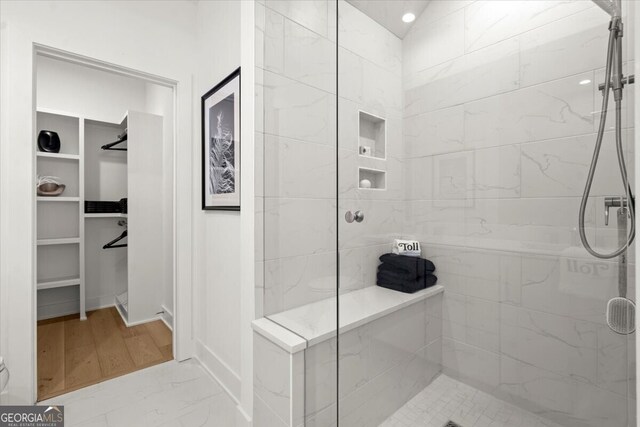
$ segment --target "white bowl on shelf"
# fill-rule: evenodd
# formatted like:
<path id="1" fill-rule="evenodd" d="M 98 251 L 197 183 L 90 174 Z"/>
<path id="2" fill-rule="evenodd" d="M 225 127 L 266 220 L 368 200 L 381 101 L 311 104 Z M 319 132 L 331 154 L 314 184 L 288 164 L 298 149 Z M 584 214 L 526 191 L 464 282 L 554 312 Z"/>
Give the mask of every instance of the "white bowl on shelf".
<path id="1" fill-rule="evenodd" d="M 359 184 L 360 186 L 360 188 L 368 189 L 372 187 L 372 184 L 370 180 L 368 179 L 362 179 Z"/>

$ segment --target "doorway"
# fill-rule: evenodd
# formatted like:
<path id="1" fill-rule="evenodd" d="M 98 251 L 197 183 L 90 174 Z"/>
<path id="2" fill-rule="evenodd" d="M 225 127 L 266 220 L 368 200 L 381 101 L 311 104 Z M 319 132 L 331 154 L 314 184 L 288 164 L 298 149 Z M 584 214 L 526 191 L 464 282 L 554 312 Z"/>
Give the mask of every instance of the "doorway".
<path id="1" fill-rule="evenodd" d="M 174 334 L 175 256 L 174 184 L 175 122 L 175 82 L 45 48 L 36 46 L 34 90 L 36 95 L 35 122 L 35 220 L 36 332 L 37 358 L 35 364 L 38 401 L 174 359 L 176 338 Z"/>

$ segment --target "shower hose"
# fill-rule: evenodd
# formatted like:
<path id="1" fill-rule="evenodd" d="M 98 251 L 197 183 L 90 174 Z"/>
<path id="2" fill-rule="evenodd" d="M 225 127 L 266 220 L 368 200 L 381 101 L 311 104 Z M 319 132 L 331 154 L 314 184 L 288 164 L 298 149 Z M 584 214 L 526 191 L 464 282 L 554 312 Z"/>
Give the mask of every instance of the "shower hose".
<path id="1" fill-rule="evenodd" d="M 608 46 L 602 107 L 595 147 L 579 211 L 579 232 L 581 240 L 586 250 L 595 257 L 603 259 L 608 259 L 616 257 L 624 253 L 633 241 L 635 234 L 635 201 L 630 187 L 623 150 L 622 135 L 621 105 L 622 101 L 622 49 L 621 45 L 622 29 L 622 23 L 620 17 L 613 17 L 609 28 L 610 32 Z M 625 190 L 630 219 L 630 228 L 626 243 L 611 253 L 600 253 L 593 249 L 588 241 L 585 230 L 585 212 L 603 140 L 605 130 L 609 97 L 611 86 L 612 69 L 614 69 L 614 83 L 613 87 L 615 106 L 615 135 L 617 156 L 620 172 Z M 622 208 L 625 203 L 621 203 Z"/>

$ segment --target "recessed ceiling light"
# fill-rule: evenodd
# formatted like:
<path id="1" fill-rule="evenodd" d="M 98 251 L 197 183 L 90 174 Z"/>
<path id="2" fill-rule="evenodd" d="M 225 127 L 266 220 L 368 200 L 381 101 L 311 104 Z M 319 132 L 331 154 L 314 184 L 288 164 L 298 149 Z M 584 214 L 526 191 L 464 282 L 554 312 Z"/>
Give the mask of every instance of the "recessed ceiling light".
<path id="1" fill-rule="evenodd" d="M 579 82 L 580 85 L 586 85 L 592 82 L 591 81 L 590 79 L 584 79 Z"/>
<path id="2" fill-rule="evenodd" d="M 405 13 L 402 17 L 403 22 L 408 23 L 412 22 L 415 20 L 415 16 L 414 14 L 409 12 L 410 13 Z"/>

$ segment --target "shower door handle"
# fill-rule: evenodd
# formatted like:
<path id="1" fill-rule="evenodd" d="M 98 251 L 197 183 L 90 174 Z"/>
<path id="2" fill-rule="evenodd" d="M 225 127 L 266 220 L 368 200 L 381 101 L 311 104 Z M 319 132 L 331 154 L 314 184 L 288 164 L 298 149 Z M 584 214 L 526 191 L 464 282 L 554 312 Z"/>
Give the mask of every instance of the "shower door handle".
<path id="1" fill-rule="evenodd" d="M 359 210 L 354 213 L 348 210 L 345 214 L 345 219 L 347 223 L 353 223 L 354 221 L 360 223 L 364 220 L 364 214 L 360 211 Z"/>

